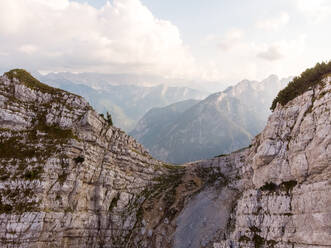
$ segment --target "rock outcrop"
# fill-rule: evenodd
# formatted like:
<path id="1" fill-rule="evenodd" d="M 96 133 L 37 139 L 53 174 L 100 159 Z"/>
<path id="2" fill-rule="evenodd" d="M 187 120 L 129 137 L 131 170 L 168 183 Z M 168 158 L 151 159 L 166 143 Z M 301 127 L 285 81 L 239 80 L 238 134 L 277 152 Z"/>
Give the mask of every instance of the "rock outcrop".
<path id="1" fill-rule="evenodd" d="M 0 208 L 0 246 L 25 247 L 121 247 L 136 221 L 135 209 L 132 205 L 139 193 L 150 183 L 152 178 L 162 174 L 161 163 L 150 157 L 140 144 L 120 130 L 107 124 L 105 120 L 95 112 L 83 98 L 69 93 L 32 82 L 22 83 L 14 77 L 30 76 L 23 71 L 12 71 L 13 79 L 6 75 L 0 78 L 0 118 L 1 132 L 0 155 L 1 159 Z"/>
<path id="2" fill-rule="evenodd" d="M 168 165 L 154 159 L 132 138 L 113 126 L 96 113 L 83 98 L 36 82 L 27 76 L 21 77 L 22 71 L 13 71 L 0 77 L 0 247 L 159 247 L 190 248 L 211 247 L 215 248 L 264 247 L 286 248 L 331 247 L 331 123 L 331 76 L 326 76 L 319 84 L 282 106 L 278 104 L 262 133 L 255 137 L 250 147 L 230 154 L 178 166 Z"/>

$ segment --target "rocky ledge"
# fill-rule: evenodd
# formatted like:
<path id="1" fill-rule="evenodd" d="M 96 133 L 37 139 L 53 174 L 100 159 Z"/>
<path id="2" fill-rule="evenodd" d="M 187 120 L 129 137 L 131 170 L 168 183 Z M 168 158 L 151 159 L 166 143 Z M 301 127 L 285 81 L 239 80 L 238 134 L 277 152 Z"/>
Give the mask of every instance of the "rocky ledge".
<path id="1" fill-rule="evenodd" d="M 331 126 L 330 122 L 331 94 L 331 76 L 325 76 L 319 84 L 282 106 L 278 104 L 262 133 L 255 138 L 249 148 L 208 160 L 194 162 L 179 166 L 166 164 L 152 158 L 142 146 L 119 129 L 112 126 L 81 97 L 40 83 L 23 70 L 13 70 L 0 77 L 0 247 L 7 247 L 161 247 L 190 248 L 207 247 L 219 248 L 232 247 L 277 247 L 282 248 L 331 247 Z"/>

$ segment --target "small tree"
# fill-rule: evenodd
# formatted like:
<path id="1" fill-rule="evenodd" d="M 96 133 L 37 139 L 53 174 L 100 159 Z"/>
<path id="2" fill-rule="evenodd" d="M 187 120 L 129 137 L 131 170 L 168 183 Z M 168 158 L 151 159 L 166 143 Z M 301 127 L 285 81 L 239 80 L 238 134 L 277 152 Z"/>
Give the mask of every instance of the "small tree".
<path id="1" fill-rule="evenodd" d="M 113 124 L 112 118 L 110 113 L 108 112 L 106 113 L 107 117 L 106 120 L 108 124 L 112 126 Z"/>

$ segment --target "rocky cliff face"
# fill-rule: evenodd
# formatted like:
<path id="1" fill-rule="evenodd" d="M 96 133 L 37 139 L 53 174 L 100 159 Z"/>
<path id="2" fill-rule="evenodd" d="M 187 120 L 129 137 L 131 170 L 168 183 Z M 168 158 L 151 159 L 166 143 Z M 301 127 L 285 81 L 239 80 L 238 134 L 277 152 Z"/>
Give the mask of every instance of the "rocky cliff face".
<path id="1" fill-rule="evenodd" d="M 152 182 L 152 178 L 162 174 L 161 163 L 151 158 L 145 150 L 130 137 L 120 130 L 111 126 L 91 108 L 83 98 L 69 93 L 32 82 L 24 83 L 14 78 L 23 72 L 13 71 L 14 79 L 10 80 L 7 75 L 0 78 L 0 122 L 1 126 L 0 161 L 1 176 L 0 189 L 0 246 L 21 247 L 101 247 L 121 247 L 136 222 L 136 207 L 131 206 L 141 191 Z"/>
<path id="2" fill-rule="evenodd" d="M 267 125 L 261 134 L 257 136 L 247 154 L 246 159 L 246 166 L 252 170 L 251 184 L 246 184 L 237 203 L 234 213 L 236 219 L 233 231 L 227 240 L 219 243 L 221 248 L 229 246 L 238 247 L 331 247 L 331 185 L 330 181 L 331 165 L 331 125 L 330 121 L 331 97 L 331 77 L 329 76 L 323 79 L 321 84 L 299 96 L 284 106 L 278 105 L 274 112 L 269 118 Z"/>
<path id="3" fill-rule="evenodd" d="M 331 247 L 331 153 L 330 149 L 331 137 L 330 111 L 331 105 L 331 76 L 325 77 L 322 83 L 286 104 L 277 106 L 262 133 L 255 138 L 250 147 L 227 155 L 208 160 L 194 162 L 180 167 L 167 165 L 150 157 L 148 153 L 130 137 L 108 124 L 80 97 L 42 85 L 27 83 L 22 80 L 16 80 L 13 73 L 0 78 L 0 167 L 1 171 L 0 186 L 0 245 L 4 247 L 171 247 L 179 248 L 220 247 Z"/>

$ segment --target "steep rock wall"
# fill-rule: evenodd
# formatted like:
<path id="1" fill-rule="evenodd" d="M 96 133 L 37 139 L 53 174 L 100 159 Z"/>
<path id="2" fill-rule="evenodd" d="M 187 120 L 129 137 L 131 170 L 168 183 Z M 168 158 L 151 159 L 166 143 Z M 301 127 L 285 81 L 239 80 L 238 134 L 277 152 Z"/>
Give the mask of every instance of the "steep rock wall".
<path id="1" fill-rule="evenodd" d="M 120 130 L 107 124 L 105 120 L 94 111 L 83 98 L 60 90 L 52 89 L 34 89 L 15 79 L 11 80 L 4 75 L 0 80 L 0 124 L 1 128 L 0 159 L 1 178 L 0 183 L 0 246 L 19 247 L 86 247 L 122 247 L 136 222 L 136 208 L 132 207 L 132 203 L 147 184 L 151 184 L 154 177 L 164 174 L 161 167 L 162 163 L 150 157 L 140 144 Z"/>
<path id="2" fill-rule="evenodd" d="M 252 169 L 250 184 L 245 183 L 233 213 L 235 221 L 229 236 L 215 243 L 214 247 L 320 247 L 331 247 L 331 185 L 330 181 L 331 171 L 331 117 L 330 113 L 331 105 L 331 76 L 324 78 L 320 84 L 292 100 L 284 106 L 278 105 L 269 119 L 267 125 L 261 134 L 256 137 L 247 153 L 244 167 Z"/>
<path id="3" fill-rule="evenodd" d="M 331 189 L 330 178 L 331 174 L 330 141 L 331 76 L 326 77 L 322 83 L 282 106 L 278 105 L 269 119 L 266 128 L 253 141 L 250 147 L 233 153 L 202 161 L 193 162 L 179 167 L 165 164 L 152 158 L 138 143 L 117 128 L 111 126 L 90 107 L 83 98 L 55 89 L 30 87 L 20 81 L 3 76 L 0 80 L 0 171 L 0 245 L 4 247 L 167 247 L 186 248 L 211 247 L 215 248 L 228 247 L 331 247 Z"/>
<path id="4" fill-rule="evenodd" d="M 276 247 L 283 248 L 298 247 L 302 248 L 311 247 L 331 247 L 331 185 L 330 181 L 331 171 L 331 118 L 330 114 L 331 104 L 331 76 L 326 76 L 319 85 L 292 100 L 284 106 L 278 105 L 269 119 L 266 127 L 253 141 L 250 147 L 234 153 L 203 161 L 194 162 L 186 165 L 186 170 L 193 170 L 204 182 L 213 179 L 187 200 L 182 210 L 173 222 L 176 227 L 172 236 L 173 242 L 171 247 L 181 248 L 196 247 L 232 248 L 247 247 Z M 201 171 L 205 171 L 205 176 L 201 176 Z"/>
<path id="5" fill-rule="evenodd" d="M 278 105 L 269 119 L 266 127 L 253 143 L 253 146 L 247 159 L 248 165 L 254 169 L 252 180 L 254 187 L 245 190 L 242 197 L 238 202 L 236 213 L 236 227 L 232 237 L 244 241 L 245 246 L 272 247 L 331 247 L 331 185 L 330 181 L 331 171 L 331 117 L 330 113 L 331 105 L 331 76 L 324 78 L 320 84 L 289 102 L 284 106 Z"/>

